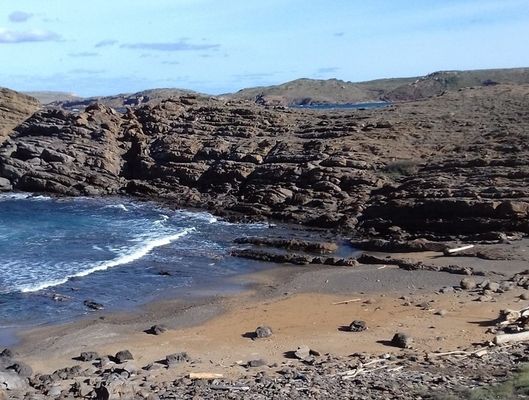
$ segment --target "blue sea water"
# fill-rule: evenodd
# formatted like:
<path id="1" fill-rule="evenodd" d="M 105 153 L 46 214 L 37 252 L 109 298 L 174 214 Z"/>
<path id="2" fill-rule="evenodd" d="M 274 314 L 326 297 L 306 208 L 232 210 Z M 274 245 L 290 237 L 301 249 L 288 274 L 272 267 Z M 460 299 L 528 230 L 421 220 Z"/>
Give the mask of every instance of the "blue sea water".
<path id="1" fill-rule="evenodd" d="M 103 304 L 107 310 L 124 310 L 205 282 L 212 282 L 234 274 L 253 271 L 263 266 L 256 262 L 229 257 L 233 238 L 246 235 L 264 235 L 270 228 L 264 224 L 234 224 L 222 221 L 207 213 L 166 209 L 152 203 L 116 198 L 101 199 L 89 198 L 54 198 L 21 194 L 0 194 L 0 328 L 68 320 L 89 313 L 83 301 L 90 300 Z"/>

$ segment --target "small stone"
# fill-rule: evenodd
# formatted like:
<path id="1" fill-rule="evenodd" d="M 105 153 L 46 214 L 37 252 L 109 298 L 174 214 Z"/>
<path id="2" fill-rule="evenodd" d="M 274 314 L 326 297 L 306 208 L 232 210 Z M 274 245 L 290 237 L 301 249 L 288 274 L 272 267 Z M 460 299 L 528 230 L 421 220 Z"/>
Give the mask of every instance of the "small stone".
<path id="1" fill-rule="evenodd" d="M 267 362 L 263 359 L 254 359 L 256 360 L 251 360 L 247 363 L 248 367 L 253 367 L 251 368 L 266 366 L 267 364 Z"/>
<path id="2" fill-rule="evenodd" d="M 442 309 L 437 311 L 436 310 L 435 315 L 438 315 L 443 317 L 448 314 L 448 311 L 444 309 Z"/>
<path id="3" fill-rule="evenodd" d="M 260 339 L 261 338 L 266 338 L 272 336 L 272 329 L 268 326 L 259 326 L 255 331 L 255 337 Z"/>
<path id="4" fill-rule="evenodd" d="M 166 356 L 166 363 L 169 367 L 186 362 L 190 361 L 190 359 L 187 353 L 185 352 L 181 352 L 172 354 Z"/>
<path id="5" fill-rule="evenodd" d="M 431 310 L 432 308 L 431 304 L 429 303 L 431 302 L 423 302 L 417 305 L 417 306 L 422 309 L 425 310 Z"/>
<path id="6" fill-rule="evenodd" d="M 51 397 L 57 397 L 61 395 L 62 390 L 60 386 L 53 386 L 47 391 L 47 395 Z"/>
<path id="7" fill-rule="evenodd" d="M 359 332 L 364 331 L 367 329 L 367 325 L 365 321 L 361 320 L 354 320 L 349 326 L 349 331 L 354 332 Z"/>
<path id="8" fill-rule="evenodd" d="M 91 352 L 82 352 L 79 357 L 80 360 L 83 361 L 87 362 L 97 360 L 95 359 L 99 359 L 99 355 L 97 352 L 93 352 L 89 351 Z"/>
<path id="9" fill-rule="evenodd" d="M 472 290 L 476 288 L 477 286 L 477 284 L 474 279 L 466 277 L 467 278 L 463 278 L 460 282 L 460 287 L 465 290 Z"/>
<path id="10" fill-rule="evenodd" d="M 529 293 L 525 292 L 521 294 L 520 297 L 521 300 L 529 300 Z"/>
<path id="11" fill-rule="evenodd" d="M 308 346 L 304 345 L 298 347 L 294 354 L 297 358 L 301 360 L 305 360 L 309 358 L 310 356 L 310 349 Z"/>
<path id="12" fill-rule="evenodd" d="M 6 369 L 11 370 L 15 372 L 20 376 L 25 377 L 29 377 L 33 375 L 33 371 L 31 367 L 23 362 L 20 361 L 16 361 Z"/>
<path id="13" fill-rule="evenodd" d="M 13 358 L 14 356 L 14 355 L 13 351 L 8 348 L 5 348 L 0 354 L 0 358 Z"/>
<path id="14" fill-rule="evenodd" d="M 149 328 L 148 333 L 154 335 L 159 335 L 167 331 L 169 329 L 164 325 L 154 325 Z"/>
<path id="15" fill-rule="evenodd" d="M 485 287 L 486 290 L 489 290 L 493 292 L 498 292 L 500 288 L 500 284 L 496 282 L 489 282 Z"/>
<path id="16" fill-rule="evenodd" d="M 130 351 L 128 350 L 123 350 L 118 352 L 117 352 L 114 358 L 118 363 L 122 363 L 125 361 L 129 360 L 133 360 L 133 357 Z"/>
<path id="17" fill-rule="evenodd" d="M 491 296 L 487 295 L 484 295 L 480 296 L 477 300 L 477 301 L 482 302 L 488 302 L 493 300 L 493 298 Z"/>
<path id="18" fill-rule="evenodd" d="M 450 286 L 446 286 L 448 287 L 444 287 L 440 289 L 440 293 L 446 294 L 453 293 L 454 293 L 454 288 Z"/>
<path id="19" fill-rule="evenodd" d="M 413 342 L 413 339 L 408 335 L 404 333 L 399 332 L 394 335 L 391 341 L 392 345 L 403 349 L 410 348 Z"/>

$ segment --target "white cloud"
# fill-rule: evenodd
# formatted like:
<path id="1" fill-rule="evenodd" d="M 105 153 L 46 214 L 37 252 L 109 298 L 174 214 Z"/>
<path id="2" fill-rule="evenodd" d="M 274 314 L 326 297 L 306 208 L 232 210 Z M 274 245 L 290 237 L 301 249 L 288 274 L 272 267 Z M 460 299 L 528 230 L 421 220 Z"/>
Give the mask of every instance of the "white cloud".
<path id="1" fill-rule="evenodd" d="M 56 41 L 60 39 L 60 36 L 56 33 L 46 30 L 35 29 L 31 30 L 23 31 L 19 31 L 4 29 L 0 28 L 0 43 L 16 43 L 35 42 Z"/>

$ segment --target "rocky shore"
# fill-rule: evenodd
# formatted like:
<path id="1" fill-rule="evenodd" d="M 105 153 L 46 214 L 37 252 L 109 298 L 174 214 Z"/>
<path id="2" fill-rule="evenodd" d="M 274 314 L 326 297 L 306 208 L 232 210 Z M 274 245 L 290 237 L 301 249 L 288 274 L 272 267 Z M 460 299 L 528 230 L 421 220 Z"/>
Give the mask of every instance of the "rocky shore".
<path id="1" fill-rule="evenodd" d="M 76 112 L 54 107 L 39 108 L 34 99 L 8 91 L 0 92 L 2 108 L 8 110 L 0 128 L 0 191 L 48 192 L 61 196 L 127 195 L 160 201 L 171 206 L 205 209 L 230 219 L 279 221 L 315 229 L 326 241 L 271 237 L 249 237 L 236 239 L 231 255 L 282 264 L 282 271 L 254 282 L 255 297 L 224 299 L 199 307 L 185 306 L 176 313 L 174 304 L 153 306 L 151 311 L 128 317 L 99 314 L 97 309 L 82 323 L 27 332 L 21 345 L 0 355 L 0 399 L 51 399 L 292 398 L 442 398 L 473 396 L 472 390 L 509 381 L 528 360 L 529 348 L 524 344 L 492 346 L 500 312 L 529 299 L 527 237 L 529 230 L 529 85 L 494 85 L 448 92 L 422 101 L 403 103 L 376 110 L 313 111 L 261 106 L 248 102 L 185 94 L 120 112 L 97 103 Z M 365 254 L 339 254 L 336 236 Z M 192 327 L 178 325 L 182 315 L 194 315 L 199 308 L 202 317 L 190 317 Z M 463 243 L 474 245 L 456 254 L 448 252 Z M 527 386 L 511 383 L 513 395 Z"/>
<path id="2" fill-rule="evenodd" d="M 378 110 L 311 111 L 260 107 L 254 104 L 188 95 L 168 99 L 155 106 L 131 107 L 124 115 L 104 106 L 95 104 L 78 113 L 44 108 L 18 124 L 0 146 L 0 173 L 3 189 L 53 193 L 70 196 L 124 194 L 159 199 L 174 206 L 207 209 L 219 215 L 237 215 L 253 219 L 269 219 L 347 232 L 356 236 L 405 240 L 421 237 L 432 240 L 490 240 L 504 234 L 529 232 L 527 179 L 528 85 L 498 85 L 490 87 L 468 88 L 419 102 L 401 104 Z"/>

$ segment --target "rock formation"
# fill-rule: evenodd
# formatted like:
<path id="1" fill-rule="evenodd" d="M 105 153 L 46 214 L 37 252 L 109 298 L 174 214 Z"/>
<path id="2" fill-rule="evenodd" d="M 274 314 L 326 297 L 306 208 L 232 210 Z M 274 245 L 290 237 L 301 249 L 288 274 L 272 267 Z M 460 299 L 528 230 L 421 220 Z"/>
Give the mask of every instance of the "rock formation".
<path id="1" fill-rule="evenodd" d="M 91 105 L 80 113 L 45 108 L 18 125 L 0 147 L 0 173 L 6 189 L 57 193 L 63 195 L 100 195 L 127 194 L 163 200 L 174 206 L 206 208 L 220 215 L 237 214 L 256 219 L 269 219 L 358 233 L 364 236 L 385 236 L 396 240 L 424 237 L 432 239 L 459 236 L 488 235 L 492 232 L 529 232 L 529 190 L 526 185 L 528 177 L 529 85 L 494 85 L 452 92 L 425 101 L 398 105 L 376 110 L 311 111 L 261 107 L 249 102 L 200 97 L 192 94 L 167 99 L 156 105 L 143 105 L 121 113 L 100 104 Z"/>

